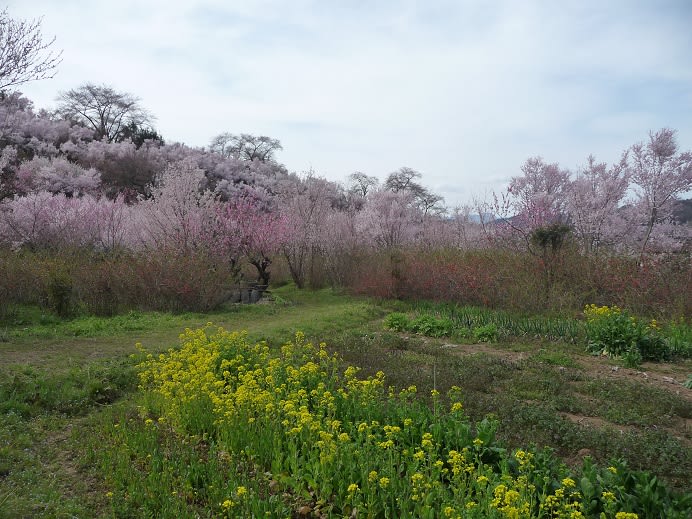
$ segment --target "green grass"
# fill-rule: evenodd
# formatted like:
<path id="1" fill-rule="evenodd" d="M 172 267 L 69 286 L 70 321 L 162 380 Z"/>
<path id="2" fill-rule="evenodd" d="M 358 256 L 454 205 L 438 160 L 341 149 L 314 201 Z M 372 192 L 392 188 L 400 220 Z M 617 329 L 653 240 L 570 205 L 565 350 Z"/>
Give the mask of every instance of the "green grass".
<path id="1" fill-rule="evenodd" d="M 541 363 L 569 368 L 576 368 L 578 365 L 569 353 L 562 351 L 557 351 L 541 348 L 532 357 L 534 361 Z"/>
<path id="2" fill-rule="evenodd" d="M 137 415 L 138 395 L 131 356 L 138 341 L 155 353 L 177 345 L 180 332 L 186 327 L 197 328 L 211 322 L 230 330 L 247 330 L 251 341 L 265 340 L 275 348 L 300 329 L 310 338 L 326 341 L 330 350 L 339 352 L 345 361 L 363 367 L 365 376 L 383 369 L 389 383 L 401 388 L 415 383 L 423 396 L 434 388 L 443 393 L 453 385 L 461 386 L 465 410 L 473 421 L 492 413 L 499 421 L 498 438 L 512 448 L 534 444 L 551 447 L 567 462 L 578 463 L 578 453 L 585 448 L 601 464 L 614 457 L 625 459 L 630 467 L 651 471 L 674 488 L 685 489 L 692 469 L 692 434 L 683 426 L 692 415 L 690 405 L 682 384 L 667 390 L 649 387 L 643 378 L 603 380 L 602 373 L 592 373 L 582 348 L 582 323 L 536 317 L 518 317 L 488 310 L 457 308 L 449 305 L 378 303 L 326 291 L 299 291 L 288 285 L 276 290 L 278 303 L 249 306 L 230 306 L 209 314 L 177 314 L 138 312 L 107 318 L 81 317 L 64 321 L 33 308 L 14 308 L 0 324 L 0 517 L 113 517 L 113 504 L 109 500 L 106 473 L 93 453 L 104 448 L 120 457 L 122 445 L 109 445 L 113 426 Z M 428 313 L 470 329 L 493 324 L 498 327 L 498 342 L 466 353 L 464 344 L 474 341 L 472 334 L 437 338 L 384 330 L 382 320 L 393 311 Z M 173 436 L 163 436 L 161 455 L 182 460 L 176 478 L 195 477 L 185 472 L 203 447 L 182 444 Z M 668 374 L 683 380 L 692 369 L 688 359 L 667 365 Z M 122 469 L 141 462 L 142 451 L 124 462 Z M 687 340 L 688 327 L 677 327 L 680 344 Z M 568 418 L 567 414 L 588 417 L 582 422 Z"/>
<path id="3" fill-rule="evenodd" d="M 469 306 L 464 306 L 448 303 L 437 303 L 423 301 L 410 303 L 406 305 L 410 310 L 420 314 L 432 313 L 452 320 L 457 329 L 473 330 L 480 327 L 495 326 L 499 334 L 506 337 L 552 340 L 559 340 L 567 342 L 577 342 L 583 339 L 585 332 L 583 323 L 574 319 L 561 317 L 547 316 L 527 316 L 509 312 Z"/>

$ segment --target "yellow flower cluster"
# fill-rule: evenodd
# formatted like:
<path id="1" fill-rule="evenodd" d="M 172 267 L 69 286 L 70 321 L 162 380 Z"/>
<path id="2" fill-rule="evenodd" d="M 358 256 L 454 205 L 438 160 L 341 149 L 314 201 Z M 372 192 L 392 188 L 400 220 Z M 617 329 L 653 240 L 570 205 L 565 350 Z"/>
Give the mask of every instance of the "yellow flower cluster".
<path id="1" fill-rule="evenodd" d="M 190 434 L 204 434 L 221 444 L 225 452 L 242 451 L 265 464 L 278 479 L 279 473 L 296 476 L 296 492 L 308 488 L 319 499 L 339 499 L 368 516 L 380 516 L 385 507 L 395 502 L 408 517 L 461 517 L 470 514 L 479 517 L 529 517 L 538 511 L 543 517 L 583 517 L 575 481 L 567 477 L 553 494 L 539 497 L 530 479 L 534 466 L 533 454 L 519 449 L 513 454 L 515 471 L 500 474 L 481 460 L 493 446 L 471 436 L 457 450 L 445 445 L 444 434 L 458 438 L 429 421 L 441 419 L 437 411 L 426 418 L 409 413 L 417 389 L 413 385 L 396 394 L 385 388 L 383 372 L 364 379 L 358 378 L 359 368 L 349 367 L 342 371 L 339 357 L 328 353 L 324 344 L 313 345 L 300 333 L 275 352 L 266 343 L 250 344 L 245 333 L 231 333 L 209 327 L 183 332 L 180 347 L 158 356 L 147 355 L 139 366 L 141 387 L 150 390 L 160 403 L 160 419 Z M 460 388 L 451 388 L 448 425 L 468 434 L 471 426 L 463 420 Z M 218 507 L 229 517 L 257 493 L 241 485 Z M 403 404 L 398 412 L 387 415 L 382 408 Z M 154 421 L 147 417 L 147 427 Z"/>
<path id="2" fill-rule="evenodd" d="M 613 315 L 618 315 L 621 313 L 621 309 L 617 305 L 607 306 L 598 306 L 594 304 L 590 304 L 585 306 L 584 310 L 584 314 L 588 323 L 597 320 L 609 317 Z"/>
<path id="3" fill-rule="evenodd" d="M 580 519 L 584 517 L 584 511 L 581 502 L 582 495 L 576 489 L 576 482 L 570 478 L 563 478 L 561 487 L 556 490 L 553 494 L 547 496 L 545 500 L 540 506 L 541 510 L 546 511 L 550 517 L 554 517 L 574 519 Z"/>

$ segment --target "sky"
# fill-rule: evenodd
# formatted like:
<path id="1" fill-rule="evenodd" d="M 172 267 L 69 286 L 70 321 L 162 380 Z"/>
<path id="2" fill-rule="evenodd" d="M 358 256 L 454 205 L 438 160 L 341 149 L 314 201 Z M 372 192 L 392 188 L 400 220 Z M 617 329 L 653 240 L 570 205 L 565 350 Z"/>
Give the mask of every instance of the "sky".
<path id="1" fill-rule="evenodd" d="M 224 132 L 266 135 L 280 140 L 284 148 L 276 158 L 297 173 L 309 171 L 338 182 L 357 170 L 382 179 L 404 165 L 422 173 L 422 183 L 444 197 L 448 207 L 465 204 L 503 190 L 528 157 L 538 156 L 576 172 L 592 153 L 599 161 L 614 163 L 630 145 L 647 140 L 650 132 L 665 127 L 675 128 L 681 150 L 692 150 L 692 0 L 255 0 L 119 0 L 12 0 L 5 3 L 12 19 L 42 19 L 43 39 L 56 38 L 52 48 L 64 52 L 55 78 L 24 84 L 20 89 L 39 108 L 55 108 L 57 94 L 88 82 L 104 84 L 139 97 L 142 105 L 156 116 L 155 127 L 167 141 L 207 147 L 212 137 Z"/>

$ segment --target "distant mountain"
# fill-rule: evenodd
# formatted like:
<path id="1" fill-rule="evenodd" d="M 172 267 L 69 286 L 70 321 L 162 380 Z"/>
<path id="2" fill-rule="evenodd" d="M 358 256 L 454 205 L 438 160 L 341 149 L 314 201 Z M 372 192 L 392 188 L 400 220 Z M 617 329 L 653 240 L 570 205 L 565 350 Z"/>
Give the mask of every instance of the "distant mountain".
<path id="1" fill-rule="evenodd" d="M 468 214 L 468 218 L 470 222 L 477 223 L 485 222 L 487 223 L 495 221 L 496 218 L 494 214 L 490 213 L 483 213 L 481 214 Z"/>

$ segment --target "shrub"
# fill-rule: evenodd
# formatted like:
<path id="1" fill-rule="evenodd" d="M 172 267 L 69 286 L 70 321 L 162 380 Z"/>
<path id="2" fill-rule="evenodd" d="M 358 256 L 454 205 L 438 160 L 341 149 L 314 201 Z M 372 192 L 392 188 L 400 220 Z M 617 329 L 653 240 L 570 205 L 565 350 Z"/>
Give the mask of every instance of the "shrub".
<path id="1" fill-rule="evenodd" d="M 425 314 L 411 320 L 405 313 L 395 312 L 388 315 L 384 321 L 384 328 L 400 332 L 407 331 L 435 338 L 450 336 L 453 332 L 455 327 L 453 321 L 447 317 L 437 317 Z"/>
<path id="2" fill-rule="evenodd" d="M 62 318 L 67 318 L 73 316 L 75 312 L 75 308 L 73 294 L 73 283 L 72 278 L 68 272 L 57 270 L 59 271 L 52 272 L 47 286 L 48 292 L 48 304 L 49 308 Z"/>
<path id="3" fill-rule="evenodd" d="M 473 335 L 474 339 L 480 342 L 496 342 L 498 338 L 498 333 L 497 326 L 491 323 L 486 325 L 480 326 L 473 329 Z"/>
<path id="4" fill-rule="evenodd" d="M 616 306 L 599 306 L 593 305 L 586 306 L 584 312 L 587 323 L 587 330 L 588 348 L 590 352 L 598 354 L 605 354 L 619 357 L 636 345 L 639 331 L 635 320 Z"/>
<path id="5" fill-rule="evenodd" d="M 688 358 L 692 357 L 692 327 L 681 318 L 667 323 L 663 331 L 669 349 L 672 356 L 682 358 Z"/>
<path id="6" fill-rule="evenodd" d="M 384 320 L 384 324 L 385 328 L 395 331 L 408 331 L 410 326 L 410 320 L 406 314 L 396 312 L 388 315 Z"/>
<path id="7" fill-rule="evenodd" d="M 528 253 L 499 249 L 464 250 L 445 248 L 430 250 L 405 249 L 399 253 L 395 280 L 389 267 L 391 260 L 382 253 L 364 254 L 354 266 L 359 271 L 351 276 L 350 288 L 356 293 L 385 298 L 397 297 L 408 300 L 425 300 L 495 308 L 527 313 L 549 313 L 555 315 L 576 315 L 590 302 L 610 302 L 639 314 L 671 318 L 692 313 L 692 299 L 688 295 L 692 272 L 682 255 L 646 260 L 641 264 L 634 258 L 619 256 L 585 256 L 570 246 L 561 250 L 559 260 L 551 263 L 549 272 L 544 260 Z M 548 273 L 550 284 L 545 284 Z"/>
<path id="8" fill-rule="evenodd" d="M 410 331 L 430 337 L 442 337 L 452 335 L 454 324 L 451 319 L 442 317 L 438 318 L 430 315 L 423 315 L 412 321 L 409 326 Z"/>
<path id="9" fill-rule="evenodd" d="M 592 304 L 585 307 L 586 324 L 588 344 L 587 350 L 595 354 L 604 354 L 615 357 L 621 357 L 628 366 L 638 366 L 642 360 L 650 360 L 659 361 L 668 359 L 672 355 L 666 341 L 660 333 L 659 327 L 655 319 L 646 325 L 616 306 L 597 306 Z"/>

